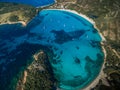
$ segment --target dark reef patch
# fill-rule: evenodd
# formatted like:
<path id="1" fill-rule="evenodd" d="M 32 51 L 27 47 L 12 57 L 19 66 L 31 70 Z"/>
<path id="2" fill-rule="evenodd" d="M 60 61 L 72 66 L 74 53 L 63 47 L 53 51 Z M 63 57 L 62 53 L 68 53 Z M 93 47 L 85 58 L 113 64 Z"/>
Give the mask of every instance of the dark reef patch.
<path id="1" fill-rule="evenodd" d="M 52 30 L 51 32 L 55 34 L 55 39 L 56 37 L 55 42 L 61 44 L 62 44 L 71 40 L 72 40 L 72 38 L 68 33 L 63 30 L 58 31 L 56 30 Z"/>
<path id="2" fill-rule="evenodd" d="M 76 64 L 80 64 L 80 59 L 76 57 L 75 60 L 75 62 Z"/>
<path id="3" fill-rule="evenodd" d="M 79 39 L 79 37 L 80 37 L 87 31 L 83 30 L 79 30 L 68 32 L 63 31 L 65 30 L 56 31 L 58 30 L 52 30 L 51 32 L 55 34 L 55 39 L 56 37 L 55 41 L 56 43 L 61 44 L 65 43 L 66 42 L 70 41 L 74 39 Z"/>

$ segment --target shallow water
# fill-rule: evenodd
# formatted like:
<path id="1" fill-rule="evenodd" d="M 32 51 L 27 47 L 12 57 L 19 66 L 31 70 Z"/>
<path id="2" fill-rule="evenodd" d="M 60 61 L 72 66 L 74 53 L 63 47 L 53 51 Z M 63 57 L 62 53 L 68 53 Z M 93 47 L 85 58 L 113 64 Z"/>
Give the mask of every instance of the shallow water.
<path id="1" fill-rule="evenodd" d="M 17 64 L 19 61 L 20 63 L 19 58 L 9 62 L 9 58 L 13 59 L 17 56 L 13 54 L 17 52 L 22 56 L 20 57 L 24 57 L 24 54 L 30 56 L 28 55 L 33 55 L 36 51 L 40 49 L 41 45 L 46 47 L 53 51 L 54 54 L 53 59 L 50 60 L 54 73 L 56 79 L 57 79 L 58 83 L 58 87 L 63 89 L 64 90 L 74 90 L 84 88 L 89 84 L 96 78 L 100 71 L 103 61 L 104 55 L 100 46 L 101 38 L 99 34 L 95 28 L 94 28 L 93 24 L 88 21 L 84 18 L 78 15 L 71 12 L 59 10 L 42 10 L 27 26 L 23 28 L 23 27 L 18 24 L 13 25 L 0 26 L 1 30 L 0 31 L 0 38 L 1 44 L 0 44 L 2 47 L 0 48 L 4 52 L 0 52 L 1 56 L 0 59 L 2 56 L 5 60 L 5 56 L 9 53 L 11 53 L 10 57 L 8 58 L 7 58 L 6 62 L 2 63 L 1 74 L 3 70 L 3 66 L 5 68 L 4 64 L 8 62 Z M 22 64 L 22 61 L 19 67 L 27 66 L 26 65 L 28 61 L 28 58 L 26 58 Z M 23 50 L 27 47 L 26 46 L 22 44 L 27 43 L 31 44 L 26 51 Z M 6 28 L 8 28 L 5 26 L 8 26 L 12 29 L 7 30 Z M 19 68 L 16 70 L 18 71 L 21 69 Z M 27 53 L 27 51 L 31 52 L 32 53 Z M 5 49 L 6 51 L 5 53 L 4 51 Z M 6 64 L 6 68 L 8 67 Z M 7 74 L 11 74 L 9 73 L 7 72 Z M 7 64 L 10 65 L 12 64 Z"/>

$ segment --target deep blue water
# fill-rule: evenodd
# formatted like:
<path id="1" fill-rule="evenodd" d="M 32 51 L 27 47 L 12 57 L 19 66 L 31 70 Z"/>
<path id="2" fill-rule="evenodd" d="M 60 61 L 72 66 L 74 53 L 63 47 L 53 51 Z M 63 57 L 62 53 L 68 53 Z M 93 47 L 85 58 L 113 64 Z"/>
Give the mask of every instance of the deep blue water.
<path id="1" fill-rule="evenodd" d="M 0 2 L 10 2 L 14 3 L 12 2 L 17 3 L 30 5 L 36 7 L 44 6 L 47 5 L 52 4 L 56 1 L 54 0 L 0 0 Z"/>
<path id="2" fill-rule="evenodd" d="M 19 24 L 9 24 L 1 25 L 0 28 L 0 81 L 0 88 L 5 90 L 4 88 L 8 86 L 9 90 L 13 87 L 16 80 L 19 76 L 19 72 L 23 70 L 28 64 L 28 63 L 32 62 L 32 55 L 40 49 L 48 49 L 52 51 L 54 55 L 51 57 L 53 57 L 50 61 L 50 62 L 52 66 L 55 77 L 57 79 L 58 83 L 58 87 L 63 89 L 64 90 L 74 90 L 84 88 L 89 84 L 96 78 L 100 71 L 103 62 L 104 56 L 104 55 L 101 48 L 100 41 L 101 43 L 101 38 L 99 34 L 95 28 L 94 28 L 93 24 L 84 18 L 76 14 L 72 13 L 68 11 L 56 10 L 43 10 L 31 21 L 30 21 L 26 27 L 22 27 L 22 25 L 18 23 Z"/>

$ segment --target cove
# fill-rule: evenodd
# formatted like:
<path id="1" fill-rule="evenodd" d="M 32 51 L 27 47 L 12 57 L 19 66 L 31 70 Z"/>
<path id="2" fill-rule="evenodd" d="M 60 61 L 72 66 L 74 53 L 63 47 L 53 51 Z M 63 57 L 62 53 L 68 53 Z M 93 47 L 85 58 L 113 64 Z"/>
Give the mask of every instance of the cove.
<path id="1" fill-rule="evenodd" d="M 30 5 L 35 7 L 39 7 L 49 5 L 54 3 L 56 1 L 54 0 L 0 0 L 0 2 L 9 2 L 14 3 L 25 4 Z"/>
<path id="2" fill-rule="evenodd" d="M 57 87 L 63 90 L 79 90 L 84 88 L 92 82 L 98 75 L 101 69 L 103 62 L 104 58 L 104 54 L 102 50 L 101 45 L 100 43 L 102 39 L 98 32 L 94 26 L 94 24 L 89 21 L 82 16 L 67 10 L 42 10 L 34 19 L 30 21 L 26 27 L 22 27 L 22 25 L 21 24 L 17 24 L 11 25 L 12 24 L 1 25 L 0 28 L 0 51 L 1 49 L 0 56 L 0 60 L 5 59 L 1 62 L 0 67 L 0 71 L 1 75 L 5 74 L 6 75 L 13 74 L 10 72 L 14 72 L 14 75 L 14 76 L 11 76 L 11 79 L 21 70 L 21 67 L 23 67 L 27 64 L 27 60 L 24 57 L 24 55 L 33 55 L 37 50 L 38 47 L 38 51 L 42 45 L 50 49 L 53 53 L 52 59 L 50 59 L 50 63 L 52 67 L 54 75 L 57 81 Z M 21 46 L 23 43 L 27 43 L 31 44 L 31 46 L 28 50 L 29 54 L 23 50 L 27 47 Z M 19 68 L 13 69 L 17 66 L 12 65 L 13 70 L 10 70 L 10 65 L 14 63 L 15 65 L 19 64 L 18 65 Z M 22 52 L 22 54 L 21 59 L 15 59 L 16 56 L 20 54 L 20 56 Z M 5 82 L 6 79 L 1 79 L 0 82 Z M 4 77 L 5 76 L 0 76 L 0 77 Z M 5 56 L 9 55 L 9 57 Z M 19 62 L 20 64 L 17 63 Z"/>

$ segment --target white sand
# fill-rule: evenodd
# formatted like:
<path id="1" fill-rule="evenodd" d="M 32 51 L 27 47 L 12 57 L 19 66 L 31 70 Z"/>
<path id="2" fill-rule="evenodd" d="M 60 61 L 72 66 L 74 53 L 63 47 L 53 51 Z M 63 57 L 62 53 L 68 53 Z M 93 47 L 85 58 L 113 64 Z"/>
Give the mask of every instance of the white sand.
<path id="1" fill-rule="evenodd" d="M 104 47 L 102 45 L 102 50 L 103 50 L 105 56 L 103 64 L 101 68 L 101 70 L 99 74 L 93 82 L 83 89 L 81 90 L 89 90 L 97 85 L 100 79 L 104 78 L 106 76 L 103 71 L 104 67 L 105 67 L 106 57 L 106 51 Z M 98 31 L 102 39 L 102 41 L 106 41 L 102 34 L 101 32 L 100 34 L 100 31 L 96 26 L 95 22 L 91 19 L 87 17 L 87 16 L 80 13 L 77 13 L 77 12 L 73 10 L 61 9 L 47 9 L 48 10 L 58 10 L 71 12 L 76 14 L 84 18 L 94 25 L 94 29 L 95 27 Z M 57 90 L 62 90 L 59 88 L 57 88 Z M 102 42 L 100 43 L 102 44 Z M 46 9 L 45 9 L 45 10 L 46 10 Z"/>
<path id="2" fill-rule="evenodd" d="M 19 21 L 15 22 L 11 22 L 1 23 L 0 25 L 9 24 L 14 24 L 21 23 L 23 27 L 27 25 L 25 21 Z"/>
<path id="3" fill-rule="evenodd" d="M 102 66 L 101 70 L 99 74 L 93 82 L 83 89 L 84 90 L 89 90 L 97 85 L 100 79 L 105 77 L 105 75 L 103 71 L 104 67 L 105 67 L 106 57 L 106 52 L 104 47 L 102 47 L 103 51 L 105 55 L 104 62 Z M 106 41 L 102 34 L 101 35 L 100 31 L 96 26 L 94 21 L 86 16 L 80 13 L 77 13 L 77 12 L 73 10 L 61 9 L 44 9 L 47 10 L 58 10 L 71 12 L 76 14 L 84 18 L 94 25 L 95 26 L 93 27 L 97 29 L 99 33 L 102 38 L 102 41 Z M 19 21 L 17 22 L 13 22 L 11 23 L 11 22 L 7 24 L 22 23 L 23 26 L 26 26 L 26 23 L 23 21 Z M 25 73 L 25 78 L 27 76 L 26 71 Z M 23 80 L 26 81 L 25 79 Z M 59 90 L 61 89 L 56 89 Z M 6 23 L 5 22 L 5 24 L 6 24 Z M 1 24 L 0 23 L 0 25 L 1 25 Z M 101 43 L 102 43 L 102 42 L 101 41 Z"/>

